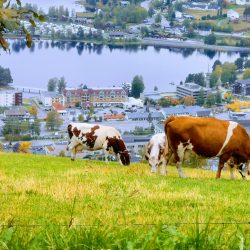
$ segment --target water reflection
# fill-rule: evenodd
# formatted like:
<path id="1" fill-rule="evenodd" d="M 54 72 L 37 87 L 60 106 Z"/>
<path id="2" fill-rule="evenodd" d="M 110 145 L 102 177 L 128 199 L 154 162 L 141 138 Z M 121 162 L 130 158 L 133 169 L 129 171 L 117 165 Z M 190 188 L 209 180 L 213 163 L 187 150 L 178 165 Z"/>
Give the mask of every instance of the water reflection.
<path id="1" fill-rule="evenodd" d="M 31 48 L 26 47 L 26 43 L 24 39 L 20 40 L 15 40 L 11 41 L 12 52 L 19 53 L 24 50 L 27 48 L 30 52 L 35 52 L 36 49 L 40 50 L 42 49 L 46 49 L 50 48 L 55 49 L 55 48 L 59 50 L 64 51 L 64 50 L 69 51 L 72 49 L 76 49 L 78 56 L 82 55 L 84 49 L 90 53 L 95 53 L 101 56 L 103 49 L 108 48 L 111 53 L 114 50 L 120 50 L 131 53 L 136 53 L 139 51 L 147 51 L 150 46 L 144 45 L 99 45 L 91 43 L 87 43 L 74 41 L 54 41 L 56 40 L 48 41 L 37 41 L 33 42 Z M 198 54 L 207 56 L 209 59 L 213 59 L 216 56 L 220 56 L 220 53 L 225 53 L 229 56 L 234 56 L 238 54 L 242 57 L 246 57 L 250 54 L 246 52 L 237 53 L 239 52 L 223 52 L 205 49 L 181 48 L 164 47 L 158 46 L 153 46 L 155 52 L 159 53 L 162 50 L 166 50 L 171 53 L 180 54 L 185 58 L 191 57 L 196 50 Z"/>

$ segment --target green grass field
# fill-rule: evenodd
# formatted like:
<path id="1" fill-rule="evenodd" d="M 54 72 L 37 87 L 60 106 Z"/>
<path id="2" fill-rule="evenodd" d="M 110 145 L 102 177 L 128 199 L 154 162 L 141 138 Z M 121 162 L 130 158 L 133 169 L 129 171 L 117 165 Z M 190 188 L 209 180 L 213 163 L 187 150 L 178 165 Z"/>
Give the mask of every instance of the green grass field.
<path id="1" fill-rule="evenodd" d="M 228 171 L 223 171 L 222 179 L 215 180 L 215 172 L 199 169 L 184 169 L 188 179 L 180 179 L 175 168 L 170 166 L 167 177 L 151 174 L 146 164 L 131 164 L 128 168 L 115 163 L 108 163 L 79 160 L 72 162 L 67 158 L 57 158 L 27 155 L 0 153 L 0 218 L 1 222 L 0 243 L 0 249 L 148 249 L 229 249 L 250 249 L 250 224 L 240 224 L 250 221 L 250 181 L 242 180 L 238 174 L 236 180 L 230 181 Z M 218 222 L 234 223 L 221 225 Z"/>

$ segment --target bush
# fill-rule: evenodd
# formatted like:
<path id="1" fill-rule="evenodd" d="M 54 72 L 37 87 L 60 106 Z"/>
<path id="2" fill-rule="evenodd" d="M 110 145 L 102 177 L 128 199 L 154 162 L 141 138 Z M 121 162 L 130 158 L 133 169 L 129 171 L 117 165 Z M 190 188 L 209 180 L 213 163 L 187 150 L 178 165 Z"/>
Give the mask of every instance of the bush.
<path id="1" fill-rule="evenodd" d="M 216 42 L 216 37 L 213 33 L 205 37 L 204 42 L 206 44 L 210 45 L 214 45 Z"/>

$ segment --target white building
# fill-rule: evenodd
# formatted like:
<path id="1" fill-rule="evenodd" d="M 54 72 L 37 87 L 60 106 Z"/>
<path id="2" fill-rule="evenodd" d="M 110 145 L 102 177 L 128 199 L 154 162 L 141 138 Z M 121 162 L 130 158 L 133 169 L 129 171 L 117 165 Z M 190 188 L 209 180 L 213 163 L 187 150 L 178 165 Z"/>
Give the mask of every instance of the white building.
<path id="1" fill-rule="evenodd" d="M 250 4 L 250 0 L 236 0 L 235 4 L 236 2 L 236 5 L 249 5 Z"/>
<path id="2" fill-rule="evenodd" d="M 59 94 L 55 92 L 44 92 L 40 93 L 40 100 L 45 107 L 51 107 L 52 105 L 52 103 L 57 102 L 63 105 L 64 107 L 65 103 L 65 99 L 63 95 L 61 94 Z"/>
<path id="3" fill-rule="evenodd" d="M 227 13 L 227 18 L 231 21 L 238 21 L 240 16 L 239 17 L 239 13 L 233 10 L 229 10 Z"/>
<path id="4" fill-rule="evenodd" d="M 9 107 L 14 105 L 14 94 L 11 92 L 0 92 L 0 106 L 3 107 Z"/>
<path id="5" fill-rule="evenodd" d="M 182 12 L 176 11 L 175 12 L 175 18 L 177 19 L 181 19 L 183 16 Z"/>
<path id="6" fill-rule="evenodd" d="M 2 91 L 4 92 L 0 92 L 0 107 L 10 107 L 16 105 L 22 105 L 22 94 L 21 92 L 9 91 Z"/>

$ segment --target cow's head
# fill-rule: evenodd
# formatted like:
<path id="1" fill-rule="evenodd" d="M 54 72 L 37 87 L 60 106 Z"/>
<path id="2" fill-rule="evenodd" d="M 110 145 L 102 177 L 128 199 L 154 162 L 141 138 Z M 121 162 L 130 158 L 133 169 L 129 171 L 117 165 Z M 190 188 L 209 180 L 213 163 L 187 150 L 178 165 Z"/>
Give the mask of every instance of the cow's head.
<path id="1" fill-rule="evenodd" d="M 108 142 L 107 149 L 108 151 L 110 147 L 111 148 L 112 148 L 114 152 L 118 157 L 121 161 L 123 165 L 129 165 L 130 163 L 130 156 L 128 151 L 123 140 L 122 140 L 120 136 L 116 136 L 112 137 L 108 137 L 106 138 Z"/>
<path id="2" fill-rule="evenodd" d="M 121 151 L 118 153 L 121 161 L 123 165 L 129 165 L 130 163 L 130 156 L 128 150 L 123 150 L 125 151 Z"/>
<path id="3" fill-rule="evenodd" d="M 151 168 L 151 172 L 154 173 L 156 173 L 158 168 L 158 166 L 162 164 L 164 149 L 159 146 L 159 149 L 157 151 L 151 152 L 152 146 L 151 144 L 151 148 L 149 145 L 148 152 L 148 161 Z"/>

